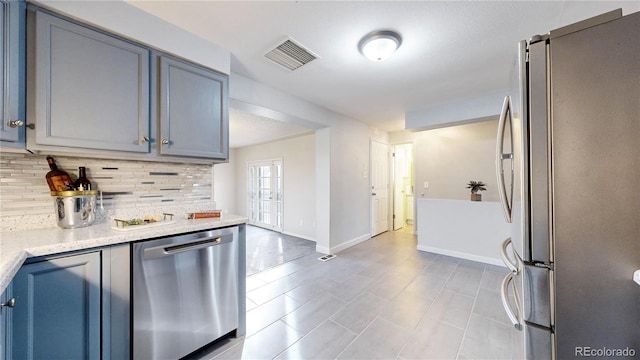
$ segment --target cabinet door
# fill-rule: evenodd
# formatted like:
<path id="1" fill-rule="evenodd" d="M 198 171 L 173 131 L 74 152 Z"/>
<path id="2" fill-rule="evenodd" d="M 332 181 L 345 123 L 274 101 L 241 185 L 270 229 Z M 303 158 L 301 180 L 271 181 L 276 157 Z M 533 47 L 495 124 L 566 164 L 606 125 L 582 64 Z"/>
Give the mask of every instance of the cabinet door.
<path id="1" fill-rule="evenodd" d="M 116 150 L 136 152 L 149 152 L 149 51 L 145 48 L 41 12 L 35 12 L 35 35 L 34 78 L 29 77 L 29 84 L 33 86 L 33 92 L 28 94 L 29 110 L 33 109 L 36 125 L 35 138 L 37 144 L 93 149 Z"/>
<path id="2" fill-rule="evenodd" d="M 13 359 L 11 351 L 11 339 L 12 333 L 11 328 L 13 307 L 8 306 L 2 306 L 0 309 L 0 360 L 5 360 Z M 7 304 L 13 296 L 12 286 L 10 283 L 0 297 L 0 303 Z"/>
<path id="3" fill-rule="evenodd" d="M 24 147 L 25 117 L 24 56 L 24 49 L 25 3 L 13 1 L 0 1 L 0 119 L 0 140 L 4 146 Z"/>
<path id="4" fill-rule="evenodd" d="M 160 61 L 160 154 L 167 155 L 190 156 L 226 160 L 228 156 L 228 76 L 197 66 L 163 56 Z"/>
<path id="5" fill-rule="evenodd" d="M 13 288 L 16 304 L 13 310 L 13 358 L 18 359 L 99 359 L 101 355 L 100 350 L 100 296 L 101 292 L 100 265 L 100 252 L 94 252 L 23 265 L 13 280 Z"/>

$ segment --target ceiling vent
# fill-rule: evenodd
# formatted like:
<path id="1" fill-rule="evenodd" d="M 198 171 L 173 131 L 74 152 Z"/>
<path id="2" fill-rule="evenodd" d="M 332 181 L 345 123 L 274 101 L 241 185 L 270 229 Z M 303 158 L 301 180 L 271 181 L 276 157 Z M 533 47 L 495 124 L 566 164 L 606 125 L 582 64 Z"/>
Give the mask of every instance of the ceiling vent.
<path id="1" fill-rule="evenodd" d="M 318 58 L 318 56 L 314 54 L 309 50 L 296 43 L 291 39 L 289 38 L 275 48 L 264 55 L 265 57 L 282 66 L 292 71 Z"/>

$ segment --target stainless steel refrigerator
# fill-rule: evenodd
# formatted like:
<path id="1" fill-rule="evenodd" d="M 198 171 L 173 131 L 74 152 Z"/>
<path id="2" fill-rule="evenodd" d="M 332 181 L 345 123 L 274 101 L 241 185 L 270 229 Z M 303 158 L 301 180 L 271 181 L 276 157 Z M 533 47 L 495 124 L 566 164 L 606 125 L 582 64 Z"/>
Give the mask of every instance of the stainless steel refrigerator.
<path id="1" fill-rule="evenodd" d="M 519 56 L 512 75 L 513 93 L 505 98 L 498 131 L 497 162 L 498 183 L 507 221 L 512 223 L 512 237 L 504 242 L 502 252 L 505 263 L 512 271 L 503 281 L 503 305 L 514 325 L 523 331 L 526 359 L 614 358 L 629 359 L 640 358 L 640 285 L 633 280 L 634 271 L 640 268 L 640 13 L 623 16 L 621 9 L 523 41 L 519 45 Z"/>

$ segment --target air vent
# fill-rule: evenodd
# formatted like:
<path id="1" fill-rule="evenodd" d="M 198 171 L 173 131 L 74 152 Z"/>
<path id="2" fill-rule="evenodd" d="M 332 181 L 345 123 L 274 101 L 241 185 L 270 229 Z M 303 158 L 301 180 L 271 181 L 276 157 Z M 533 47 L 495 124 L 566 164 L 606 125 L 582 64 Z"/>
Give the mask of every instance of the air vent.
<path id="1" fill-rule="evenodd" d="M 325 255 L 317 259 L 324 262 L 326 262 L 336 257 L 336 255 L 332 254 L 327 254 L 329 255 Z"/>
<path id="2" fill-rule="evenodd" d="M 316 59 L 317 56 L 305 48 L 289 39 L 287 39 L 274 49 L 265 54 L 265 57 L 282 66 L 292 71 Z"/>

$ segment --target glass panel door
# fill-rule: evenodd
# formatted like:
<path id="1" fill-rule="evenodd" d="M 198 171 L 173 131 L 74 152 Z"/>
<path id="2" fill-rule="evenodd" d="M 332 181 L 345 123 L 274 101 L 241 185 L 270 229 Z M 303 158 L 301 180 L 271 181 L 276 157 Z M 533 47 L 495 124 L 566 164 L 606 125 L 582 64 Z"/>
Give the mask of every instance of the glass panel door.
<path id="1" fill-rule="evenodd" d="M 283 220 L 282 217 L 282 160 L 280 159 L 251 162 L 248 163 L 248 211 L 249 223 L 254 225 L 263 227 L 278 231 L 282 231 Z"/>

